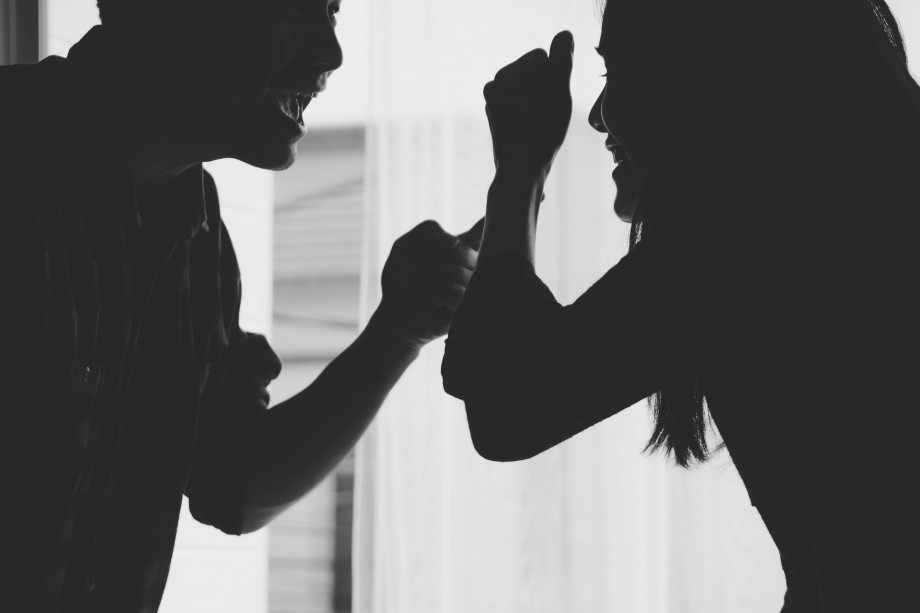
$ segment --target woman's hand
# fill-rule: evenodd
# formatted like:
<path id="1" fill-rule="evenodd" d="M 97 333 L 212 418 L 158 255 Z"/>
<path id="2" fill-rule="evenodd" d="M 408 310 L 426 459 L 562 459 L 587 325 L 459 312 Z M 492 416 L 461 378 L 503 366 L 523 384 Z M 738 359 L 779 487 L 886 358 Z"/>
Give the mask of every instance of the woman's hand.
<path id="1" fill-rule="evenodd" d="M 573 59 L 574 41 L 571 32 L 563 31 L 554 37 L 548 54 L 542 49 L 535 49 L 499 71 L 485 87 L 486 111 L 491 129 L 497 174 L 513 176 L 526 180 L 545 181 L 555 157 L 564 140 L 572 113 L 572 101 L 569 85 Z"/>
<path id="2" fill-rule="evenodd" d="M 506 253 L 522 257 L 533 264 L 538 210 L 543 198 L 543 188 L 555 157 L 565 138 L 572 111 L 572 101 L 569 87 L 574 42 L 570 32 L 564 31 L 554 36 L 548 56 L 542 48 L 531 51 L 498 72 L 493 80 L 485 86 L 486 109 L 492 134 L 496 173 L 488 195 L 485 226 L 480 253 L 485 257 Z"/>

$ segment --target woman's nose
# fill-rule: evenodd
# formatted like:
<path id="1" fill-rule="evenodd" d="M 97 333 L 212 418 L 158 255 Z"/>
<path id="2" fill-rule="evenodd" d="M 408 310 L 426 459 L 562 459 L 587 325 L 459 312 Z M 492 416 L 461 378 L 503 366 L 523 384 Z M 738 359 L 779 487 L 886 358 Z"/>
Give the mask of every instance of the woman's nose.
<path id="1" fill-rule="evenodd" d="M 606 91 L 606 87 L 598 97 L 591 110 L 588 117 L 589 124 L 596 130 L 606 134 L 608 131 L 604 123 L 602 113 L 602 107 Z"/>

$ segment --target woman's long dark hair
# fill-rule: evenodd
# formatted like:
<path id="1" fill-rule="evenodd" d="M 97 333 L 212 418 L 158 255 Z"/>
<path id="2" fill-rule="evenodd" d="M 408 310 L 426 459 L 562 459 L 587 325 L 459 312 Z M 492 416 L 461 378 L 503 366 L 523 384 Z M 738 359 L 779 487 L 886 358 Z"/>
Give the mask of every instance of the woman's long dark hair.
<path id="1" fill-rule="evenodd" d="M 853 156 L 863 141 L 885 148 L 887 139 L 915 148 L 920 130 L 920 89 L 907 70 L 907 57 L 898 24 L 884 0 L 698 0 L 694 2 L 667 0 L 647 0 L 618 6 L 618 17 L 628 11 L 632 33 L 619 46 L 660 105 L 654 108 L 660 123 L 658 166 L 688 165 L 688 145 L 708 139 L 726 152 L 726 158 L 708 160 L 712 163 L 735 163 L 739 155 L 753 153 L 754 163 L 769 162 L 770 155 L 793 156 L 805 165 L 824 155 L 828 169 L 843 155 L 840 148 L 849 144 Z M 711 457 L 706 433 L 711 425 L 705 402 L 704 380 L 687 375 L 668 384 L 649 399 L 656 423 L 645 451 L 663 451 L 684 468 Z M 630 249 L 655 230 L 645 203 L 641 201 L 630 231 Z M 864 126 L 854 126 L 853 117 L 868 117 Z"/>

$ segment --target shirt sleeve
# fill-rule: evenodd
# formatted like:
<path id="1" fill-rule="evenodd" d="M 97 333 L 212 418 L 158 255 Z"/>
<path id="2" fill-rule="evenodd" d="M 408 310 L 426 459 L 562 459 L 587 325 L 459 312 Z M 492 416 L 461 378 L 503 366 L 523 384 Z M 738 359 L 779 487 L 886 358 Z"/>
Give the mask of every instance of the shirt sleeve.
<path id="1" fill-rule="evenodd" d="M 224 311 L 230 322 L 228 334 L 229 346 L 220 382 L 202 410 L 194 464 L 186 490 L 192 514 L 199 522 L 211 525 L 229 534 L 240 534 L 245 491 L 246 471 L 255 423 L 268 409 L 269 401 L 268 384 L 280 374 L 282 363 L 263 335 L 243 331 L 238 324 L 241 295 L 239 269 L 226 228 L 221 224 L 219 229 L 222 233 L 221 282 L 226 293 Z"/>
<path id="2" fill-rule="evenodd" d="M 713 327 L 720 314 L 713 308 L 729 290 L 714 257 L 716 249 L 702 248 L 697 240 L 669 240 L 645 238 L 570 306 L 561 305 L 526 260 L 505 254 L 481 262 L 452 321 L 442 368 L 445 392 L 466 401 L 473 440 L 495 437 L 500 440 L 545 439 L 540 451 L 655 393 L 677 377 L 699 373 L 704 366 L 713 342 Z"/>

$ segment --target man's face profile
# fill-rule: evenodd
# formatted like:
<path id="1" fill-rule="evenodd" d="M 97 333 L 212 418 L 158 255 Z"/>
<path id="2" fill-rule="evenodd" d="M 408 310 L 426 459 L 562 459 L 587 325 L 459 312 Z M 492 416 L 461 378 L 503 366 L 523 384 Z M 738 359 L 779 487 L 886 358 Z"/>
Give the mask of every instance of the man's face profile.
<path id="1" fill-rule="evenodd" d="M 296 144 L 306 133 L 303 115 L 313 98 L 325 88 L 328 75 L 342 64 L 342 53 L 335 32 L 340 0 L 195 0 L 173 4 L 168 19 L 153 20 L 155 28 L 161 28 L 157 38 L 166 53 L 168 68 L 178 76 L 196 108 L 195 115 L 209 126 L 206 132 L 220 139 L 228 155 L 256 167 L 278 170 L 292 166 L 296 155 Z"/>

